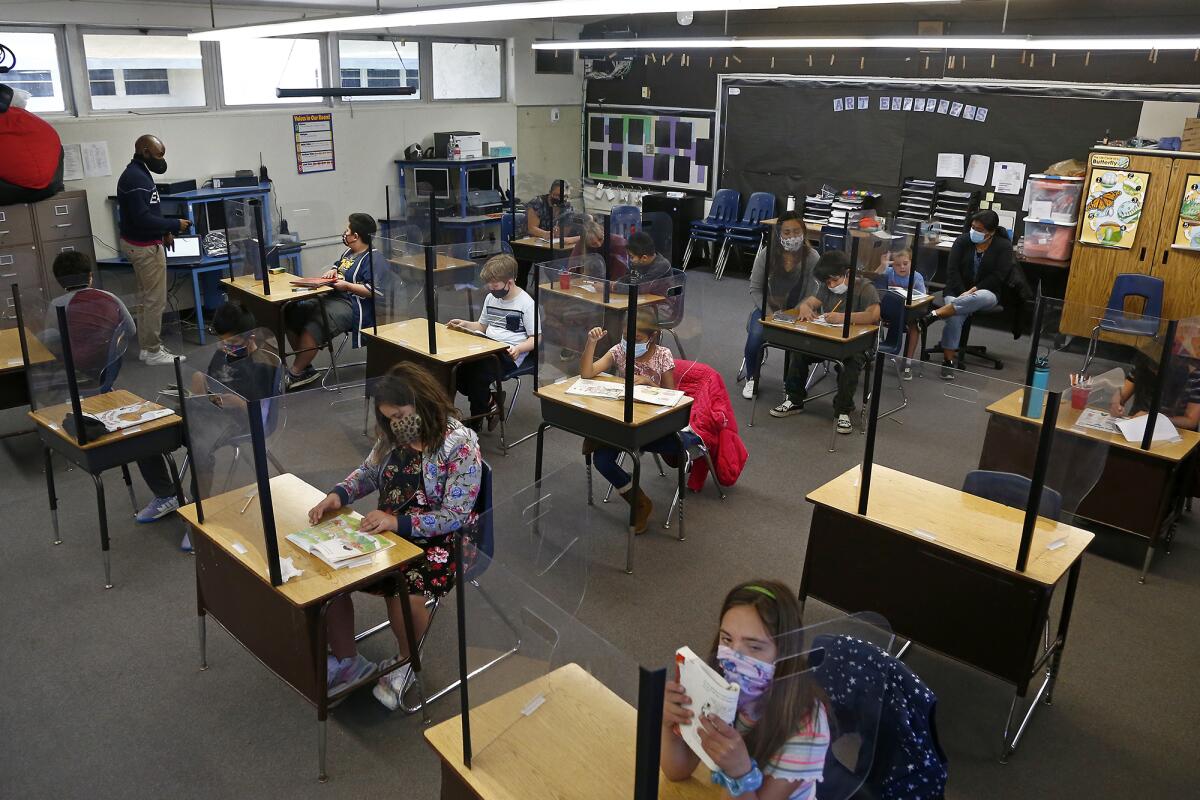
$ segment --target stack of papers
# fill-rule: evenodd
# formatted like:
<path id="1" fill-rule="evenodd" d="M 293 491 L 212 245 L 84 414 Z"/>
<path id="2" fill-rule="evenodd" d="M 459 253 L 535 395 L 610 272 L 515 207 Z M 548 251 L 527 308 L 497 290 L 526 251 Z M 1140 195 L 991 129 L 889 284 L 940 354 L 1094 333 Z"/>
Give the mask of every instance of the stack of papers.
<path id="1" fill-rule="evenodd" d="M 806 225 L 823 225 L 829 222 L 832 202 L 830 198 L 819 194 L 807 196 L 804 203 L 803 218 Z"/>
<path id="2" fill-rule="evenodd" d="M 915 179 L 907 179 L 902 187 L 894 224 L 895 232 L 914 236 L 918 233 L 920 224 L 932 216 L 935 196 L 942 188 L 945 182 L 941 181 Z"/>
<path id="3" fill-rule="evenodd" d="M 624 383 L 578 378 L 571 387 L 566 390 L 566 394 L 604 399 L 624 400 Z M 684 392 L 646 385 L 634 385 L 633 396 L 634 401 L 672 408 L 684 397 Z"/>
<path id="4" fill-rule="evenodd" d="M 1115 426 L 1128 442 L 1140 444 L 1144 435 L 1150 416 L 1143 415 L 1126 419 L 1114 420 Z M 1180 442 L 1182 438 L 1168 417 L 1159 413 L 1156 417 L 1152 438 L 1152 442 Z"/>
<path id="5" fill-rule="evenodd" d="M 943 191 L 938 194 L 933 219 L 939 224 L 941 232 L 955 239 L 964 233 L 967 227 L 967 220 L 977 204 L 978 196 L 975 192 Z"/>

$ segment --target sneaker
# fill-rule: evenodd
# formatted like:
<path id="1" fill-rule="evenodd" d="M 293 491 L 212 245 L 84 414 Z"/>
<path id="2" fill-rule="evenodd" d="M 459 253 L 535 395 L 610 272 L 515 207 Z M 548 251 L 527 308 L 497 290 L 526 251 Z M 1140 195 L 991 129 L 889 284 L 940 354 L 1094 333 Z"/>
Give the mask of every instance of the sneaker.
<path id="1" fill-rule="evenodd" d="M 803 412 L 803 403 L 796 403 L 789 399 L 785 399 L 782 403 L 771 409 L 770 414 L 773 417 L 782 418 Z"/>
<path id="2" fill-rule="evenodd" d="M 848 414 L 838 414 L 836 421 L 836 432 L 839 434 L 849 434 L 853 432 L 853 425 Z"/>
<path id="3" fill-rule="evenodd" d="M 903 367 L 901 374 L 902 380 L 907 381 L 913 380 L 913 375 L 911 367 Z"/>
<path id="4" fill-rule="evenodd" d="M 487 412 L 486 423 L 486 428 L 489 433 L 495 430 L 499 423 L 502 414 L 501 407 L 493 400 Z"/>
<path id="5" fill-rule="evenodd" d="M 954 380 L 954 367 L 952 363 L 948 361 L 944 361 L 940 369 L 940 377 L 944 380 Z"/>
<path id="6" fill-rule="evenodd" d="M 367 678 L 377 670 L 377 665 L 360 654 L 356 654 L 353 658 L 344 659 L 338 662 L 335 670 L 329 673 L 328 678 L 329 687 L 328 692 L 331 696 L 343 691 L 351 685 Z"/>
<path id="7" fill-rule="evenodd" d="M 404 694 L 412 680 L 413 675 L 411 665 L 407 664 L 395 670 L 380 677 L 373 689 L 373 695 L 382 705 L 390 711 L 394 711 L 398 709 Z"/>
<path id="8" fill-rule="evenodd" d="M 285 391 L 290 391 L 298 389 L 308 385 L 318 380 L 321 372 L 310 366 L 305 368 L 304 372 L 299 375 L 292 373 L 290 369 L 285 372 L 284 381 L 284 385 Z"/>
<path id="9" fill-rule="evenodd" d="M 177 497 L 173 496 L 156 497 L 136 515 L 136 522 L 141 523 L 148 523 L 156 521 L 173 512 L 179 508 L 179 503 Z"/>
<path id="10" fill-rule="evenodd" d="M 560 350 L 559 357 L 560 361 L 565 362 L 578 359 L 581 354 L 578 352 L 565 347 Z"/>
<path id="11" fill-rule="evenodd" d="M 173 364 L 176 357 L 183 361 L 187 360 L 185 356 L 173 354 L 164 347 L 160 347 L 157 351 L 141 351 L 140 357 L 142 361 L 148 365 L 169 365 Z"/>
<path id="12" fill-rule="evenodd" d="M 749 400 L 753 399 L 755 390 L 756 382 L 754 379 L 747 379 L 742 390 L 742 397 Z"/>

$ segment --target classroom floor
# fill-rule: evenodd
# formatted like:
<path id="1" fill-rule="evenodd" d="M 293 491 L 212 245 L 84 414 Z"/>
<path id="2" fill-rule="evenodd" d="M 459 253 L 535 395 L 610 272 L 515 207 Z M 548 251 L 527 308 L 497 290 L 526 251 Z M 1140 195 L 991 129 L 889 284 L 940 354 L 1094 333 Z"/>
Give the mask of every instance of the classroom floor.
<path id="1" fill-rule="evenodd" d="M 92 483 L 77 470 L 57 472 L 63 544 L 52 548 L 39 449 L 32 435 L 0 442 L 1 506 L 5 535 L 0 538 L 0 672 L 7 686 L 0 723 L 0 796 L 13 798 L 110 797 L 358 797 L 388 791 L 413 800 L 438 798 L 438 762 L 422 739 L 420 718 L 386 713 L 365 690 L 331 713 L 328 748 L 330 783 L 316 783 L 315 711 L 212 623 L 208 625 L 208 671 L 198 671 L 193 559 L 177 550 L 182 526 L 174 517 L 146 527 L 134 523 L 118 473 L 107 476 L 115 588 L 103 591 Z M 1012 688 L 916 646 L 905 660 L 939 696 L 937 722 L 949 762 L 949 798 L 1191 796 L 1200 775 L 1193 735 L 1200 718 L 1193 666 L 1200 661 L 1200 639 L 1193 635 L 1200 612 L 1200 527 L 1198 515 L 1184 517 L 1171 554 L 1158 556 L 1146 586 L 1136 584 L 1138 553 L 1125 553 L 1125 562 L 1090 554 L 1085 556 L 1071 630 L 1053 705 L 1039 710 L 1010 764 L 995 760 Z M 643 482 L 657 506 L 649 534 L 638 539 L 636 574 L 623 574 L 625 504 L 599 504 L 592 513 L 593 559 L 579 618 L 614 645 L 647 665 L 664 664 L 679 644 L 707 647 L 723 593 L 738 580 L 769 576 L 796 585 L 804 558 L 810 512 L 804 494 L 861 461 L 864 436 L 839 437 L 837 453 L 826 452 L 832 420 L 827 398 L 797 417 L 775 420 L 765 412 L 778 393 L 780 354 L 772 355 L 755 428 L 732 376 L 741 358 L 743 323 L 752 303 L 741 275 L 714 282 L 710 273 L 692 272 L 688 289 L 704 293 L 705 354 L 687 354 L 718 367 L 730 387 L 751 461 L 724 503 L 710 486 L 687 499 L 688 540 L 658 529 L 674 484 L 646 465 Z M 924 476 L 955 486 L 978 453 L 944 440 L 937 425 L 959 411 L 950 399 L 921 387 L 924 400 L 898 415 L 903 425 L 882 422 L 880 461 L 909 458 Z M 532 481 L 534 449 L 531 441 L 502 458 L 495 435 L 485 436 L 485 456 L 494 467 L 498 502 Z M 563 468 L 564 488 L 583 504 L 579 440 L 553 431 L 547 441 L 547 471 Z M 972 335 L 1006 359 L 1005 371 L 984 373 L 1019 382 L 1029 341 L 979 326 Z M 133 363 L 121 375 L 121 385 L 147 393 L 173 380 L 171 369 Z M 365 451 L 330 448 L 315 456 L 321 473 L 340 478 Z M 540 418 L 525 386 L 510 425 L 514 434 L 533 430 Z M 24 427 L 22 413 L 0 413 L 0 433 Z M 448 697 L 434 708 L 435 720 L 456 713 L 457 698 Z M 363 624 L 380 617 L 374 599 L 358 603 Z M 432 671 L 446 672 L 449 653 L 429 653 Z M 830 617 L 833 611 L 812 601 L 810 619 Z M 308 418 L 309 442 L 321 434 L 323 420 Z M 135 478 L 140 503 L 148 499 L 146 486 Z M 937 381 L 933 370 L 913 383 Z M 366 651 L 385 647 L 378 637 Z"/>

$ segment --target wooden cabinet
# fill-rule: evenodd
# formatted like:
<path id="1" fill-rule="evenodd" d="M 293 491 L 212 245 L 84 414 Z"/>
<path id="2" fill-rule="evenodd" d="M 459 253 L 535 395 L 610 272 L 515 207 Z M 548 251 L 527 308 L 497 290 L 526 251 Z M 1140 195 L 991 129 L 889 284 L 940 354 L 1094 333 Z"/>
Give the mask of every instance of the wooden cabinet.
<path id="1" fill-rule="evenodd" d="M 61 294 L 61 288 L 53 277 L 52 264 L 59 253 L 69 251 L 85 252 L 94 259 L 95 255 L 85 191 L 67 191 L 37 203 L 0 207 L 0 295 L 7 299 L 0 306 L 0 327 L 15 318 L 10 287 L 15 282 L 23 293 L 36 292 L 47 300 Z"/>
<path id="2" fill-rule="evenodd" d="M 1140 217 L 1132 240 L 1121 241 L 1121 248 L 1088 243 L 1084 238 L 1085 228 L 1089 223 L 1086 187 L 1065 299 L 1068 305 L 1063 314 L 1062 331 L 1088 337 L 1107 304 L 1116 276 L 1123 273 L 1149 274 L 1165 281 L 1163 318 L 1176 319 L 1200 314 L 1200 251 L 1171 247 L 1175 240 L 1180 210 L 1189 175 L 1200 174 L 1200 154 L 1116 148 L 1097 148 L 1089 155 L 1089 170 L 1085 187 L 1092 186 L 1097 176 L 1109 171 L 1143 173 L 1147 176 Z M 1126 310 L 1141 312 L 1140 301 L 1131 301 Z M 1121 338 L 1103 334 L 1101 339 L 1116 341 Z"/>

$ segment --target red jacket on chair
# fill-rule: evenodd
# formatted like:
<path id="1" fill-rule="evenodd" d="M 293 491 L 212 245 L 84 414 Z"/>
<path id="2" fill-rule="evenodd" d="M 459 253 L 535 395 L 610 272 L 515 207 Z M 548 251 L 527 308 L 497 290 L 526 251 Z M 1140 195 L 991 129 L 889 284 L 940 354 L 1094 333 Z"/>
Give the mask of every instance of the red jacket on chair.
<path id="1" fill-rule="evenodd" d="M 676 359 L 677 388 L 693 399 L 689 426 L 703 441 L 711 456 L 720 485 L 727 487 L 735 483 L 740 476 L 749 455 L 738 433 L 738 426 L 730 399 L 721 376 L 716 370 L 705 363 Z M 688 488 L 698 492 L 703 486 L 708 473 L 707 463 L 702 459 L 694 462 L 688 478 Z"/>

